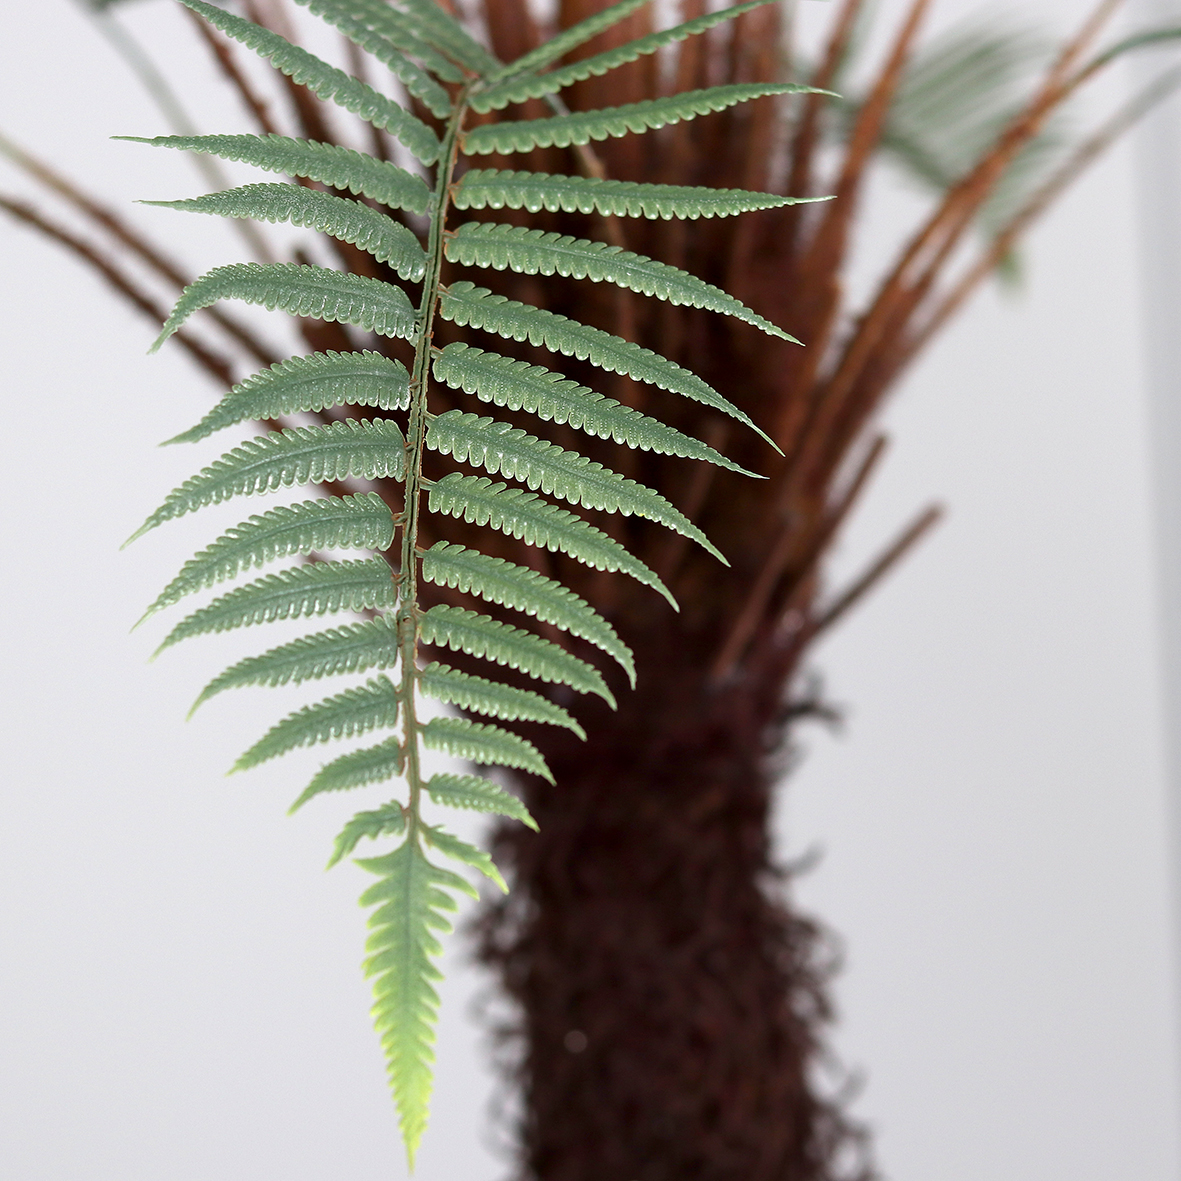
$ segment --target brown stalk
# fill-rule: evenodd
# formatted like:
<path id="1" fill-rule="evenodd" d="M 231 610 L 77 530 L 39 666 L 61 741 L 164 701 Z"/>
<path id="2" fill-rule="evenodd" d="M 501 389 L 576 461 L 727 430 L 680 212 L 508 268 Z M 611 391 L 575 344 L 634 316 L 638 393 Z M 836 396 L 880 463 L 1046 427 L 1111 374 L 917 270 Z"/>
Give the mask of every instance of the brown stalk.
<path id="1" fill-rule="evenodd" d="M 266 102 L 255 91 L 243 72 L 239 69 L 233 48 L 229 41 L 192 10 L 186 9 L 186 14 L 213 55 L 223 76 L 227 79 L 247 109 L 253 116 L 261 131 L 266 134 L 278 134 L 278 129 L 271 119 Z"/>
<path id="2" fill-rule="evenodd" d="M 716 659 L 710 674 L 715 683 L 723 682 L 731 675 L 766 614 L 783 573 L 799 548 L 799 521 L 790 512 Z M 873 441 L 846 488 L 831 511 L 822 519 L 815 533 L 806 543 L 796 567 L 793 585 L 787 590 L 790 602 L 793 590 L 804 582 L 826 551 L 830 542 L 856 503 L 885 451 L 887 438 L 879 434 Z"/>

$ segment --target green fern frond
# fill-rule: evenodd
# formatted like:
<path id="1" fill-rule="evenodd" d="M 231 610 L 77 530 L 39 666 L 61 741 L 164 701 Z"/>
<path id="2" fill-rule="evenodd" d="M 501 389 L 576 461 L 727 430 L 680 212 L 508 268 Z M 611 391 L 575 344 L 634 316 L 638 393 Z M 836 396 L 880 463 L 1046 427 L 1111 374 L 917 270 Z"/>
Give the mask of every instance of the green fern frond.
<path id="1" fill-rule="evenodd" d="M 742 412 L 695 374 L 642 346 L 555 313 L 500 296 L 466 281 L 458 281 L 443 290 L 439 305 L 439 315 L 460 325 L 483 329 L 505 338 L 533 344 L 657 386 L 711 407 L 745 424 L 774 446 L 773 441 Z"/>
<path id="2" fill-rule="evenodd" d="M 535 414 L 544 420 L 566 424 L 601 438 L 660 453 L 704 460 L 745 475 L 753 475 L 702 442 L 544 368 L 456 342 L 446 346 L 434 357 L 433 375 L 450 386 L 476 395 L 482 401 Z"/>
<path id="3" fill-rule="evenodd" d="M 225 299 L 233 299 L 298 316 L 351 324 L 380 335 L 413 340 L 417 331 L 414 311 L 405 292 L 392 284 L 350 273 L 296 263 L 274 264 L 244 263 L 219 267 L 203 275 L 186 288 L 149 352 L 155 352 L 193 313 Z"/>
<path id="4" fill-rule="evenodd" d="M 386 835 L 401 835 L 406 829 L 406 813 L 404 807 L 395 801 L 378 809 L 358 813 L 348 821 L 335 840 L 333 852 L 326 868 L 331 868 L 346 856 L 352 853 L 362 838 L 376 839 Z"/>
<path id="5" fill-rule="evenodd" d="M 431 512 L 461 517 L 467 522 L 494 528 L 529 544 L 564 553 L 575 559 L 600 570 L 623 572 L 661 593 L 674 609 L 680 610 L 675 599 L 654 572 L 619 543 L 575 514 L 545 501 L 535 494 L 481 477 L 451 473 L 429 487 L 428 506 Z"/>
<path id="6" fill-rule="evenodd" d="M 375 1002 L 371 1013 L 385 1052 L 388 1074 L 400 1117 L 400 1127 L 411 1165 L 426 1126 L 431 1091 L 434 1032 L 439 997 L 430 983 L 442 977 L 432 960 L 442 949 L 432 931 L 450 932 L 451 925 L 444 913 L 457 909 L 449 889 L 477 897 L 477 891 L 462 877 L 433 865 L 424 855 L 414 834 L 397 849 L 384 857 L 358 860 L 358 864 L 381 878 L 362 895 L 361 905 L 379 907 L 370 915 L 365 972 L 373 981 Z"/>
<path id="7" fill-rule="evenodd" d="M 537 748 L 525 739 L 494 725 L 474 722 L 464 718 L 452 718 L 440 717 L 429 721 L 422 730 L 424 745 L 429 749 L 445 752 L 455 757 L 480 764 L 504 766 L 524 770 L 553 782 L 553 776 Z"/>
<path id="8" fill-rule="evenodd" d="M 517 63 L 513 63 L 513 77 L 473 94 L 470 104 L 475 111 L 483 112 L 555 93 L 576 82 L 604 74 L 615 68 L 656 52 L 665 46 L 707 31 L 720 23 L 742 15 L 774 0 L 749 0 L 749 2 L 706 14 L 671 28 L 652 33 L 588 58 L 584 58 L 546 74 L 520 77 Z M 543 48 L 546 61 L 556 60 L 549 42 Z M 636 6 L 629 0 L 625 0 L 624 17 Z"/>
<path id="9" fill-rule="evenodd" d="M 653 296 L 676 306 L 689 306 L 733 316 L 773 336 L 799 343 L 779 328 L 720 289 L 683 270 L 606 243 L 580 239 L 558 233 L 498 223 L 471 223 L 463 224 L 446 235 L 445 254 L 448 260 L 466 265 L 525 274 L 554 275 L 612 283 L 647 296 Z"/>
<path id="10" fill-rule="evenodd" d="M 433 0 L 401 0 L 401 13 L 417 31 L 422 39 L 434 45 L 474 74 L 484 76 L 501 68 L 499 60 L 469 34 L 461 24 Z"/>
<path id="11" fill-rule="evenodd" d="M 314 797 L 323 793 L 349 790 L 381 782 L 401 774 L 404 763 L 403 751 L 397 738 L 391 737 L 376 746 L 346 753 L 321 768 L 304 791 L 289 808 L 288 813 L 292 814 Z"/>
<path id="12" fill-rule="evenodd" d="M 437 118 L 444 119 L 451 113 L 451 102 L 446 90 L 431 78 L 427 72 L 405 56 L 390 39 L 362 17 L 363 9 L 353 0 L 295 0 L 335 26 L 346 38 L 384 64 L 414 97 L 418 98 Z M 415 38 L 407 36 L 405 49 L 412 54 L 417 49 L 428 63 L 442 64 L 447 81 L 461 81 L 463 75 L 448 62 Z"/>
<path id="13" fill-rule="evenodd" d="M 508 892 L 508 885 L 488 853 L 457 838 L 439 827 L 424 825 L 422 832 L 427 842 L 452 859 L 473 867 L 494 882 L 504 894 Z"/>
<path id="14" fill-rule="evenodd" d="M 518 610 L 587 640 L 615 658 L 625 670 L 633 687 L 635 683 L 634 655 L 607 621 L 583 599 L 558 582 L 535 571 L 454 543 L 440 541 L 422 555 L 422 576 L 437 584 L 476 594 L 491 602 Z"/>
<path id="15" fill-rule="evenodd" d="M 585 731 L 568 712 L 535 692 L 506 685 L 459 671 L 433 661 L 420 672 L 418 680 L 420 690 L 426 695 L 466 710 L 508 721 L 524 720 L 561 726 L 570 730 L 585 741 Z"/>
<path id="16" fill-rule="evenodd" d="M 146 201 L 142 204 L 228 217 L 289 224 L 323 233 L 364 250 L 381 262 L 388 263 L 402 279 L 419 283 L 425 274 L 426 256 L 417 238 L 407 227 L 361 202 L 286 183 L 256 183 L 195 198 L 173 201 Z"/>
<path id="17" fill-rule="evenodd" d="M 275 686 L 333 675 L 389 668 L 398 661 L 397 627 L 383 616 L 377 619 L 334 628 L 286 643 L 257 656 L 247 658 L 228 668 L 205 687 L 190 711 L 190 717 L 201 704 L 227 689 L 248 686 Z"/>
<path id="18" fill-rule="evenodd" d="M 537 824 L 523 803 L 515 796 L 505 791 L 492 781 L 477 776 L 448 773 L 441 773 L 431 777 L 426 786 L 431 799 L 436 803 L 457 808 L 506 816 L 518 820 L 537 831 Z"/>
<path id="19" fill-rule="evenodd" d="M 491 123 L 474 128 L 461 138 L 462 149 L 469 155 L 502 154 L 531 151 L 535 148 L 576 146 L 658 128 L 690 119 L 762 97 L 809 92 L 812 88 L 790 83 L 741 83 L 687 92 L 610 108 L 577 112 L 528 121 Z"/>
<path id="20" fill-rule="evenodd" d="M 548 640 L 475 612 L 443 604 L 434 606 L 423 614 L 421 624 L 421 642 L 445 647 L 516 669 L 541 681 L 566 685 L 581 693 L 594 693 L 601 697 L 614 709 L 616 705 L 614 697 L 595 668 Z"/>
<path id="21" fill-rule="evenodd" d="M 133 137 L 127 136 L 113 137 L 125 141 L 198 152 L 230 161 L 250 164 L 268 171 L 312 180 L 370 198 L 386 206 L 419 214 L 426 213 L 432 193 L 423 180 L 392 163 L 371 157 L 346 147 L 271 134 L 262 136 L 244 134 L 233 135 Z"/>
<path id="22" fill-rule="evenodd" d="M 221 429 L 248 420 L 263 420 L 299 412 L 318 411 L 332 406 L 355 405 L 391 410 L 407 409 L 410 399 L 409 376 L 401 363 L 371 351 L 344 353 L 329 351 L 276 363 L 233 387 L 197 425 L 167 441 L 173 443 L 198 441 Z"/>
<path id="23" fill-rule="evenodd" d="M 219 30 L 252 50 L 297 84 L 302 85 L 322 100 L 330 101 L 378 128 L 389 132 L 425 164 L 432 164 L 438 157 L 440 143 L 434 132 L 423 122 L 371 87 L 267 29 L 201 0 L 179 0 L 188 8 L 197 13 Z"/>
<path id="24" fill-rule="evenodd" d="M 404 478 L 405 440 L 394 420 L 344 420 L 321 426 L 290 428 L 246 441 L 173 491 L 125 545 L 166 521 L 235 496 L 260 493 L 309 482 L 335 481 L 351 478 Z"/>
<path id="25" fill-rule="evenodd" d="M 697 527 L 659 493 L 581 455 L 530 435 L 520 428 L 487 417 L 451 410 L 430 421 L 425 441 L 429 448 L 484 468 L 493 475 L 500 473 L 582 507 L 645 517 L 695 540 L 724 564 L 729 563 Z"/>
<path id="26" fill-rule="evenodd" d="M 537 212 L 541 210 L 665 219 L 721 217 L 831 199 L 826 197 L 796 198 L 743 190 L 669 185 L 513 170 L 471 169 L 463 175 L 454 189 L 453 204 L 457 209 L 468 210 L 511 208 Z"/>
<path id="27" fill-rule="evenodd" d="M 609 6 L 562 31 L 548 41 L 504 66 L 489 76 L 489 82 L 494 83 L 505 77 L 535 70 L 565 55 L 578 46 L 593 38 L 623 20 L 650 0 L 619 0 L 616 4 Z"/>
<path id="28" fill-rule="evenodd" d="M 396 687 L 382 674 L 361 687 L 351 688 L 313 705 L 306 706 L 288 716 L 274 726 L 236 761 L 231 771 L 248 769 L 297 748 L 320 744 L 334 739 L 355 737 L 375 729 L 391 728 L 396 724 L 398 713 L 398 699 Z"/>
<path id="29" fill-rule="evenodd" d="M 175 603 L 186 595 L 236 576 L 242 571 L 294 554 L 307 554 L 317 550 L 334 549 L 386 550 L 392 542 L 394 525 L 390 509 L 375 492 L 339 497 L 332 497 L 274 508 L 226 531 L 214 543 L 191 558 L 148 609 L 145 617 Z"/>
<path id="30" fill-rule="evenodd" d="M 381 557 L 365 560 L 342 562 L 321 562 L 272 574 L 250 584 L 237 588 L 190 615 L 173 629 L 158 648 L 156 654 L 185 638 L 224 631 L 265 622 L 343 611 L 360 611 L 392 608 L 395 604 L 395 593 L 389 564 Z"/>

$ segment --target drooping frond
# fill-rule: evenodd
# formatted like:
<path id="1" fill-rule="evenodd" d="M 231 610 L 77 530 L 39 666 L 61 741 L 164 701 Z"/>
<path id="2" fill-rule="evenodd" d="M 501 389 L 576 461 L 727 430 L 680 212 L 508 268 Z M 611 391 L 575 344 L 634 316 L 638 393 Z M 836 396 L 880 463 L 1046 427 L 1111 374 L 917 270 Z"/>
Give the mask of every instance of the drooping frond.
<path id="1" fill-rule="evenodd" d="M 743 83 L 687 92 L 610 108 L 577 112 L 528 121 L 491 123 L 477 127 L 466 133 L 461 142 L 465 152 L 471 155 L 498 153 L 527 152 L 539 147 L 568 147 L 654 129 L 713 112 L 762 97 L 809 92 L 812 88 L 790 83 Z"/>
<path id="2" fill-rule="evenodd" d="M 397 738 L 392 737 L 372 747 L 347 753 L 324 765 L 288 811 L 293 813 L 309 800 L 322 793 L 349 790 L 385 781 L 401 773 L 403 766 L 403 751 Z"/>
<path id="3" fill-rule="evenodd" d="M 449 95 L 427 72 L 404 55 L 390 38 L 364 19 L 363 10 L 354 0 L 294 0 L 331 23 L 347 38 L 385 65 L 413 96 L 419 99 L 437 118 L 444 119 L 450 114 L 451 105 Z M 451 81 L 460 81 L 463 75 L 426 45 L 407 34 L 408 51 L 423 57 L 427 62 L 442 66 L 442 76 Z"/>
<path id="4" fill-rule="evenodd" d="M 233 299 L 298 316 L 351 324 L 380 335 L 413 340 L 416 331 L 414 311 L 405 292 L 391 284 L 355 274 L 295 263 L 277 264 L 244 263 L 214 268 L 185 289 L 150 352 L 155 352 L 195 312 L 225 299 Z"/>
<path id="5" fill-rule="evenodd" d="M 466 718 L 434 718 L 423 728 L 423 740 L 426 748 L 446 752 L 454 757 L 481 764 L 506 766 L 527 771 L 554 782 L 553 777 L 541 754 L 532 743 L 495 725 L 472 722 Z"/>
<path id="6" fill-rule="evenodd" d="M 246 441 L 173 491 L 129 541 L 166 521 L 235 496 L 265 492 L 302 483 L 341 480 L 351 477 L 403 479 L 405 439 L 393 420 L 343 420 L 322 426 L 290 428 Z"/>
<path id="7" fill-rule="evenodd" d="M 362 894 L 361 905 L 378 907 L 370 916 L 365 973 L 372 979 L 375 1001 L 371 1013 L 385 1053 L 390 1081 L 400 1117 L 400 1127 L 411 1163 L 426 1125 L 431 1091 L 434 1029 L 439 998 L 431 982 L 442 978 L 432 959 L 442 951 L 433 931 L 450 932 L 451 925 L 444 913 L 457 909 L 448 889 L 476 896 L 476 890 L 463 878 L 428 862 L 413 834 L 398 849 L 383 857 L 358 860 L 358 864 L 380 878 Z"/>
<path id="8" fill-rule="evenodd" d="M 432 607 L 422 615 L 421 642 L 445 647 L 516 669 L 541 681 L 567 685 L 581 693 L 595 693 L 615 709 L 615 699 L 596 669 L 548 640 L 472 611 L 443 604 Z"/>
<path id="9" fill-rule="evenodd" d="M 456 323 L 484 329 L 506 338 L 543 346 L 552 351 L 587 361 L 601 368 L 638 379 L 712 407 L 732 417 L 767 437 L 748 417 L 695 374 L 642 346 L 552 312 L 497 295 L 468 281 L 457 281 L 444 290 L 440 298 L 439 315 Z"/>
<path id="10" fill-rule="evenodd" d="M 444 252 L 450 261 L 499 270 L 509 269 L 517 273 L 551 275 L 610 282 L 648 296 L 653 296 L 674 305 L 685 305 L 729 315 L 755 326 L 770 335 L 789 340 L 795 339 L 727 293 L 687 272 L 606 243 L 580 239 L 556 233 L 498 223 L 465 223 L 448 235 Z"/>
<path id="11" fill-rule="evenodd" d="M 656 52 L 665 46 L 707 31 L 723 21 L 734 19 L 773 0 L 750 0 L 746 3 L 712 12 L 670 28 L 649 34 L 591 57 L 584 58 L 548 73 L 521 75 L 516 62 L 512 64 L 513 76 L 473 94 L 470 104 L 475 111 L 483 112 L 555 93 L 576 82 L 604 74 L 615 68 Z M 546 61 L 556 60 L 552 50 L 554 42 L 549 42 L 543 48 Z M 624 17 L 637 5 L 625 0 Z M 573 34 L 579 25 L 568 31 Z M 559 56 L 568 51 L 563 48 Z"/>
<path id="12" fill-rule="evenodd" d="M 161 644 L 158 652 L 186 638 L 266 622 L 343 611 L 367 611 L 392 608 L 396 602 L 389 564 L 382 557 L 359 561 L 317 563 L 271 574 L 253 583 L 236 588 L 195 612 L 176 625 Z"/>
<path id="13" fill-rule="evenodd" d="M 462 672 L 432 661 L 419 674 L 419 687 L 425 695 L 470 711 L 508 721 L 524 720 L 557 725 L 571 730 L 585 741 L 585 731 L 567 711 L 539 694 Z"/>
<path id="14" fill-rule="evenodd" d="M 726 565 L 726 559 L 695 525 L 660 494 L 581 455 L 530 435 L 520 428 L 482 416 L 451 410 L 430 421 L 426 437 L 427 446 L 444 454 L 526 483 L 531 490 L 537 489 L 588 508 L 646 517 L 696 541 Z"/>
<path id="15" fill-rule="evenodd" d="M 496 83 L 502 78 L 532 72 L 561 57 L 623 20 L 650 0 L 618 0 L 615 4 L 609 6 L 562 31 L 548 41 L 504 66 L 489 76 L 489 82 Z"/>
<path id="16" fill-rule="evenodd" d="M 452 859 L 471 866 L 494 882 L 503 893 L 508 893 L 508 886 L 488 853 L 459 839 L 439 827 L 423 825 L 423 835 L 427 842 Z"/>
<path id="17" fill-rule="evenodd" d="M 746 475 L 752 474 L 700 441 L 546 369 L 457 342 L 445 346 L 433 360 L 435 378 L 496 405 L 534 413 L 543 420 L 566 424 L 605 439 L 654 452 L 704 460 Z"/>
<path id="18" fill-rule="evenodd" d="M 270 61 L 278 70 L 322 99 L 333 102 L 376 127 L 390 132 L 426 165 L 437 160 L 440 145 L 436 135 L 426 124 L 371 87 L 271 31 L 202 0 L 179 0 L 186 6 L 220 30 Z"/>
<path id="19" fill-rule="evenodd" d="M 369 198 L 389 207 L 420 214 L 425 213 L 430 201 L 430 190 L 422 179 L 393 164 L 338 145 L 292 138 L 274 134 L 263 136 L 245 134 L 200 136 L 116 137 L 128 141 L 212 155 L 225 160 L 250 164 L 268 171 L 313 180 Z"/>
<path id="20" fill-rule="evenodd" d="M 189 560 L 147 611 L 149 615 L 177 602 L 186 595 L 236 576 L 240 572 L 286 556 L 328 549 L 357 549 L 386 550 L 392 541 L 394 528 L 391 510 L 375 492 L 307 501 L 291 506 L 279 506 L 230 529 L 209 546 Z"/>
<path id="21" fill-rule="evenodd" d="M 406 809 L 395 801 L 375 810 L 359 812 L 348 821 L 335 840 L 333 852 L 326 868 L 331 868 L 346 856 L 352 853 L 358 843 L 364 838 L 376 839 L 387 835 L 400 835 L 406 830 Z"/>
<path id="22" fill-rule="evenodd" d="M 583 599 L 558 582 L 535 571 L 454 543 L 440 541 L 422 555 L 422 575 L 430 581 L 477 595 L 491 602 L 518 610 L 587 640 L 615 658 L 625 670 L 633 686 L 636 680 L 633 655 L 608 622 Z"/>
<path id="23" fill-rule="evenodd" d="M 197 425 L 167 441 L 173 443 L 198 441 L 225 427 L 249 420 L 264 420 L 299 412 L 319 411 L 327 407 L 355 405 L 391 410 L 405 409 L 410 402 L 409 376 L 401 363 L 371 351 L 344 353 L 329 351 L 279 362 L 234 386 Z"/>
<path id="24" fill-rule="evenodd" d="M 507 816 L 518 820 L 536 830 L 537 826 L 524 804 L 515 796 L 505 791 L 492 781 L 477 776 L 448 773 L 440 773 L 431 777 L 426 786 L 432 800 L 437 803 L 458 808 Z"/>
<path id="25" fill-rule="evenodd" d="M 396 664 L 398 653 L 397 630 L 384 616 L 374 620 L 347 625 L 296 639 L 257 656 L 244 659 L 226 670 L 207 685 L 192 707 L 193 711 L 216 694 L 231 688 L 254 685 L 272 686 L 341 674 L 388 668 Z"/>
<path id="26" fill-rule="evenodd" d="M 433 512 L 453 515 L 481 526 L 488 525 L 529 544 L 564 553 L 597 569 L 623 572 L 658 591 L 678 610 L 676 601 L 655 573 L 618 542 L 573 513 L 544 501 L 535 494 L 481 477 L 451 473 L 429 487 L 428 508 Z"/>
<path id="27" fill-rule="evenodd" d="M 437 379 L 496 405 L 534 413 L 544 420 L 569 425 L 594 435 L 645 450 L 704 460 L 746 475 L 752 475 L 704 443 L 542 367 L 457 342 L 447 345 L 435 358 L 432 369 Z"/>
<path id="28" fill-rule="evenodd" d="M 458 209 L 467 210 L 511 208 L 537 212 L 541 210 L 666 219 L 719 217 L 828 199 L 824 198 L 797 198 L 741 190 L 669 185 L 511 170 L 471 169 L 462 176 L 454 191 L 453 204 Z"/>
<path id="29" fill-rule="evenodd" d="M 286 183 L 257 183 L 191 199 L 172 201 L 148 201 L 143 204 L 228 217 L 290 224 L 325 234 L 358 247 L 391 266 L 402 279 L 419 282 L 425 273 L 426 255 L 417 238 L 407 227 L 361 202 Z"/>
<path id="30" fill-rule="evenodd" d="M 352 737 L 377 729 L 394 727 L 398 716 L 398 697 L 396 688 L 386 676 L 382 675 L 367 682 L 365 686 L 348 689 L 313 705 L 305 706 L 285 718 L 274 726 L 235 762 L 232 771 L 247 769 L 299 747 L 315 745 L 335 739 Z"/>

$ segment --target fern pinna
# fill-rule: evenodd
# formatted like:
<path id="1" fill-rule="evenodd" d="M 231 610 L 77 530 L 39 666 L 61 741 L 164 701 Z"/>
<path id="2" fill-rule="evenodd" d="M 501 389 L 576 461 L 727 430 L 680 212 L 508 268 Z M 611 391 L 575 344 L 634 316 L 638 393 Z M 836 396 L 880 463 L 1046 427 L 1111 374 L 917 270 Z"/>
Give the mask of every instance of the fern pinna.
<path id="1" fill-rule="evenodd" d="M 495 352 L 495 337 L 531 344 L 705 404 L 758 431 L 746 415 L 694 374 L 632 341 L 496 293 L 450 268 L 582 279 L 737 318 L 779 338 L 791 338 L 736 299 L 685 271 L 613 245 L 515 224 L 451 221 L 452 210 L 577 210 L 603 219 L 719 217 L 792 203 L 781 196 L 468 166 L 466 160 L 623 136 L 805 87 L 791 84 L 730 85 L 570 115 L 557 97 L 565 86 L 706 30 L 767 0 L 704 16 L 569 66 L 547 67 L 633 11 L 642 0 L 623 0 L 512 63 L 502 64 L 431 0 L 300 0 L 392 71 L 421 116 L 271 31 L 201 0 L 180 2 L 305 87 L 391 134 L 422 169 L 333 145 L 272 135 L 170 136 L 141 141 L 247 163 L 306 183 L 259 183 L 167 204 L 175 209 L 310 227 L 372 258 L 369 273 L 347 273 L 301 262 L 230 264 L 205 273 L 185 290 L 153 348 L 158 348 L 195 312 L 228 298 L 353 327 L 404 345 L 407 362 L 383 351 L 326 351 L 277 363 L 232 388 L 200 423 L 171 440 L 195 442 L 232 425 L 261 420 L 277 429 L 239 444 L 174 490 L 135 535 L 227 498 L 311 483 L 334 493 L 249 517 L 192 558 L 149 608 L 149 614 L 280 558 L 316 559 L 232 588 L 175 625 L 163 642 L 275 620 L 359 612 L 367 615 L 247 657 L 212 679 L 193 706 L 232 688 L 371 673 L 366 681 L 285 717 L 236 762 L 245 769 L 296 748 L 387 731 L 391 736 L 328 761 L 293 803 L 294 810 L 320 794 L 402 781 L 397 797 L 356 814 L 336 839 L 331 864 L 352 853 L 363 840 L 393 839 L 393 850 L 358 862 L 377 877 L 361 900 L 371 911 L 366 972 L 374 979 L 374 1015 L 411 1160 L 425 1127 L 430 1090 L 438 931 L 448 931 L 456 894 L 477 893 L 468 879 L 440 862 L 473 868 L 507 888 L 488 854 L 427 821 L 424 801 L 535 822 L 517 797 L 483 775 L 422 772 L 424 749 L 552 778 L 536 746 L 492 721 L 453 716 L 419 720 L 423 695 L 485 719 L 547 723 L 584 733 L 550 687 L 616 700 L 601 670 L 576 653 L 581 640 L 615 660 L 634 685 L 634 658 L 605 617 L 554 577 L 454 540 L 420 546 L 423 513 L 497 532 L 609 572 L 626 573 L 676 604 L 659 578 L 611 533 L 561 505 L 655 521 L 726 558 L 665 496 L 567 445 L 573 432 L 743 471 L 712 446 L 547 368 Z M 500 665 L 540 684 L 531 689 L 467 672 L 431 657 L 450 651 Z M 495 415 L 499 408 L 564 428 L 561 445 Z M 432 410 L 432 379 L 439 389 L 475 396 L 470 409 Z M 542 97 L 554 113 L 520 120 L 493 114 Z M 355 479 L 401 487 L 400 502 L 372 492 L 340 494 Z M 478 339 L 436 344 L 440 319 Z M 456 594 L 455 602 L 422 603 L 422 581 Z M 503 619 L 464 606 L 466 595 L 505 609 Z M 327 560 L 322 550 L 367 550 L 379 556 Z M 314 425 L 289 425 L 299 413 L 318 416 Z"/>

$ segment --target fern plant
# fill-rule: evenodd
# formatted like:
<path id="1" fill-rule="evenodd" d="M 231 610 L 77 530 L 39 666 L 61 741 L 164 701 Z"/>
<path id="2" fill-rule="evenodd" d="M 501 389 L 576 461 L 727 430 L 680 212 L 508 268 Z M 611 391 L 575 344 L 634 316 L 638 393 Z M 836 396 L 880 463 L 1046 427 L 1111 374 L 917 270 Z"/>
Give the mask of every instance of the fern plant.
<path id="1" fill-rule="evenodd" d="M 392 798 L 354 815 L 335 840 L 330 865 L 355 852 L 363 841 L 393 841 L 387 851 L 357 861 L 377 878 L 361 897 L 370 912 L 365 972 L 373 979 L 373 1013 L 411 1162 L 428 1120 L 439 942 L 460 895 L 478 893 L 463 871 L 471 868 L 507 889 L 490 855 L 429 820 L 424 803 L 497 814 L 536 826 L 520 798 L 481 774 L 424 773 L 424 751 L 440 751 L 473 763 L 553 778 L 536 745 L 498 723 L 528 721 L 584 732 L 559 695 L 591 694 L 618 705 L 607 678 L 580 645 L 599 649 L 635 684 L 634 656 L 606 618 L 560 581 L 495 553 L 497 532 L 638 581 L 677 606 L 663 581 L 612 534 L 572 510 L 646 518 L 700 545 L 723 564 L 725 553 L 662 494 L 568 445 L 573 432 L 752 475 L 714 447 L 551 369 L 496 352 L 496 337 L 564 355 L 711 407 L 771 440 L 727 398 L 687 369 L 618 335 L 502 295 L 460 274 L 503 271 L 583 280 L 734 318 L 780 339 L 788 334 L 724 291 L 683 270 L 611 244 L 504 222 L 459 220 L 469 210 L 575 210 L 604 219 L 721 217 L 795 203 L 777 195 L 470 166 L 468 161 L 635 134 L 745 103 L 810 89 L 794 83 L 731 84 L 571 115 L 560 91 L 766 3 L 759 0 L 694 19 L 565 67 L 552 64 L 633 12 L 644 0 L 621 0 L 512 62 L 502 64 L 431 0 L 300 0 L 394 73 L 419 114 L 262 26 L 201 0 L 179 2 L 316 94 L 392 135 L 421 169 L 334 145 L 276 135 L 165 136 L 141 142 L 242 162 L 307 183 L 259 183 L 163 204 L 177 210 L 310 227 L 372 258 L 372 274 L 348 273 L 306 263 L 231 263 L 204 274 L 185 289 L 154 346 L 156 350 L 198 311 L 232 299 L 405 342 L 405 362 L 376 351 L 327 351 L 279 362 L 235 385 L 203 419 L 170 442 L 194 442 L 247 421 L 264 420 L 275 428 L 231 449 L 171 492 L 134 535 L 233 497 L 316 483 L 329 494 L 252 516 L 198 552 L 150 605 L 148 616 L 284 557 L 314 559 L 231 588 L 175 625 L 161 643 L 278 620 L 361 613 L 367 615 L 245 657 L 208 682 L 193 708 L 230 689 L 319 680 L 339 674 L 377 674 L 280 719 L 234 766 L 243 770 L 292 750 L 368 734 L 381 740 L 328 761 L 296 798 L 292 811 L 324 793 L 398 783 Z M 493 540 L 482 548 L 442 539 L 423 547 L 423 514 L 478 525 Z M 496 616 L 447 601 L 424 604 L 423 583 L 502 608 Z M 396 511 L 377 493 L 339 493 L 355 480 L 396 482 L 402 493 Z M 424 696 L 482 718 L 421 716 Z M 498 114 L 541 97 L 554 113 L 529 119 Z M 484 677 L 445 662 L 467 657 L 511 670 Z M 438 343 L 441 321 L 466 329 L 481 343 Z M 438 389 L 475 396 L 470 408 L 438 409 Z M 371 551 L 361 559 L 325 558 L 322 550 Z M 545 423 L 563 428 L 562 444 L 544 436 Z"/>

